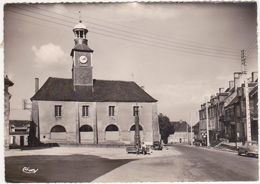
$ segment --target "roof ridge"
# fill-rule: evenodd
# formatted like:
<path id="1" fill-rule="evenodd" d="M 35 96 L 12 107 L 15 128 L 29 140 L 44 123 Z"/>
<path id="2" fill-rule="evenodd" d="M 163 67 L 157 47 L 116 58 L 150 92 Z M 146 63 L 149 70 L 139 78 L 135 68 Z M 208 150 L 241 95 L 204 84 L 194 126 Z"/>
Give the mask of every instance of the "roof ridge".
<path id="1" fill-rule="evenodd" d="M 31 120 L 8 120 L 11 121 L 33 121 Z"/>
<path id="2" fill-rule="evenodd" d="M 117 80 L 113 80 L 99 79 L 92 79 L 98 81 L 102 81 L 115 82 L 128 82 L 137 83 L 133 81 Z"/>
<path id="3" fill-rule="evenodd" d="M 73 80 L 70 78 L 66 78 L 54 77 L 50 77 L 47 79 L 58 79 L 69 80 Z"/>

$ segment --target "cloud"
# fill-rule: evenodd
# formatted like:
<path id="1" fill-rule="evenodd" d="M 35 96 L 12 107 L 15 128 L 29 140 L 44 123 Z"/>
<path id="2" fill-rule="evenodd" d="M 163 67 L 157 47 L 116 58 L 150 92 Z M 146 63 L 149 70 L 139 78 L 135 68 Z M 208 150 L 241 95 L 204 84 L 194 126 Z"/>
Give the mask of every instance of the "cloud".
<path id="1" fill-rule="evenodd" d="M 32 51 L 34 52 L 35 58 L 34 62 L 35 61 L 37 65 L 42 66 L 56 65 L 60 63 L 63 63 L 66 58 L 66 54 L 64 52 L 61 48 L 61 47 L 52 43 L 48 43 L 48 44 L 43 45 L 38 48 L 36 46 L 32 46 Z"/>

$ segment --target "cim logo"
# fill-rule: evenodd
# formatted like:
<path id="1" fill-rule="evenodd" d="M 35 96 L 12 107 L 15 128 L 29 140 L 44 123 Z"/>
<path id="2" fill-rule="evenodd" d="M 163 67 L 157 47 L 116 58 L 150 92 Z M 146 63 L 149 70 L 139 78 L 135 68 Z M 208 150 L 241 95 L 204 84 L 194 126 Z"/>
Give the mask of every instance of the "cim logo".
<path id="1" fill-rule="evenodd" d="M 37 169 L 32 169 L 29 167 L 23 167 L 22 171 L 27 174 L 34 174 L 39 170 Z"/>

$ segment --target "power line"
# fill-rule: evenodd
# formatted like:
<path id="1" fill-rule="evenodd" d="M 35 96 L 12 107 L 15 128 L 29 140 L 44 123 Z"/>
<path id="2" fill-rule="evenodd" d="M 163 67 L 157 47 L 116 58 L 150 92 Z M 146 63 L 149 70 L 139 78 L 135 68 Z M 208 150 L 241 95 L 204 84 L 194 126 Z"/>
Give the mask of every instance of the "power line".
<path id="1" fill-rule="evenodd" d="M 228 59 L 227 57 L 222 57 L 220 54 L 219 56 L 206 54 L 195 53 L 190 51 L 170 48 L 168 47 L 161 46 L 139 41 L 127 39 L 126 38 L 118 37 L 118 35 L 115 36 L 110 34 L 106 34 L 94 31 L 90 31 L 93 33 L 105 36 L 107 36 L 119 39 L 121 40 L 125 40 L 129 41 L 146 45 L 151 45 L 149 46 L 157 47 L 173 51 L 178 51 L 188 53 L 199 55 L 206 56 L 214 57 L 220 59 Z M 64 26 L 71 28 L 72 26 L 58 22 L 52 21 L 54 20 L 45 19 L 38 17 L 33 16 L 19 12 L 14 11 L 10 10 L 6 10 L 14 13 L 19 14 L 30 17 L 35 19 L 42 20 L 44 21 L 53 23 Z M 234 58 L 229 58 L 230 61 L 231 60 L 237 60 Z"/>
<path id="2" fill-rule="evenodd" d="M 200 49 L 188 47 L 181 47 L 176 44 L 177 43 L 173 44 L 165 43 L 165 41 L 161 42 L 163 41 L 152 40 L 152 41 L 150 39 L 146 39 L 142 37 L 140 38 L 139 34 L 138 36 L 132 35 L 125 35 L 125 33 L 122 34 L 120 31 L 120 33 L 116 33 L 110 30 L 105 30 L 108 28 L 102 29 L 104 28 L 98 28 L 94 26 L 92 27 L 95 29 L 97 29 L 103 31 L 118 35 L 125 36 L 129 37 L 129 36 L 135 39 L 140 40 L 140 39 L 144 41 L 153 42 L 155 42 L 161 44 L 167 45 L 175 48 L 182 49 L 188 49 L 196 52 L 205 53 L 205 51 Z M 220 53 L 217 51 L 210 51 L 212 55 L 213 54 L 219 54 L 237 58 L 239 56 L 235 55 L 223 53 Z M 38 14 L 52 18 L 55 18 L 65 22 L 73 23 L 75 22 L 73 22 L 56 17 L 54 17 L 37 12 L 37 16 Z M 18 8 L 16 9 L 21 9 L 27 11 L 29 10 L 26 9 Z M 34 12 L 30 12 L 30 10 L 29 12 L 34 14 Z M 73 17 L 72 19 L 74 19 Z M 130 31 L 129 33 L 131 33 Z"/>
<path id="3" fill-rule="evenodd" d="M 222 58 L 224 58 L 221 56 L 226 54 L 215 55 L 219 53 L 213 53 L 205 54 L 205 52 L 200 51 L 192 49 L 186 50 L 184 49 L 187 49 L 188 48 L 178 47 L 168 44 L 165 44 L 167 45 L 171 47 L 171 48 L 175 48 L 175 50 L 182 51 L 184 50 L 186 52 L 190 53 L 194 53 L 195 51 L 195 55 L 197 52 L 199 55 L 216 56 Z M 126 36 L 121 34 L 115 33 L 111 31 L 103 30 L 107 33 L 109 32 L 109 33 L 117 35 L 115 36 L 119 36 L 119 35 L 124 37 Z M 132 36 L 132 39 L 139 39 L 136 41 L 140 43 L 140 40 L 147 42 L 148 41 L 149 43 L 153 41 L 149 40 L 146 40 L 138 38 L 133 38 Z M 239 59 L 236 56 L 232 55 L 226 55 L 229 57 L 223 57 L 226 58 L 230 57 L 228 58 L 232 59 Z M 56 18 L 64 22 L 66 21 L 63 19 L 59 19 L 61 18 L 54 17 L 47 15 L 44 14 L 45 17 L 54 18 Z M 19 12 L 13 12 L 15 13 L 19 13 L 23 15 L 27 16 L 27 15 L 31 17 L 38 18 L 38 17 L 33 16 Z M 68 23 L 66 22 L 73 23 L 75 22 L 67 21 L 65 22 Z M 128 37 L 129 39 L 129 35 L 127 35 Z M 161 43 L 160 43 L 158 44 L 163 44 Z M 162 47 L 165 48 L 165 46 Z M 35 15 L 34 12 L 33 14 Z M 46 21 L 45 18 L 44 20 Z M 99 32 L 98 34 L 100 34 Z M 127 40 L 129 40 L 128 38 Z M 60 22 L 59 23 L 60 25 Z M 102 32 L 102 29 L 101 30 Z M 191 52 L 192 51 L 194 52 Z"/>
<path id="4" fill-rule="evenodd" d="M 253 46 L 255 47 L 251 47 L 249 51 L 248 50 L 246 54 L 247 56 L 247 57 L 251 55 L 252 54 L 252 50 L 253 52 L 257 47 L 257 45 Z"/>
<path id="5" fill-rule="evenodd" d="M 253 45 L 257 43 L 257 40 L 254 39 L 252 42 L 250 42 L 249 46 L 244 50 L 250 50 L 250 49 Z"/>
<path id="6" fill-rule="evenodd" d="M 218 52 L 223 52 L 223 54 L 226 54 L 234 56 L 233 54 L 237 55 L 237 53 L 240 53 L 238 49 L 236 50 L 229 51 L 217 48 L 213 48 L 191 44 L 190 45 L 190 40 L 188 43 L 184 43 L 179 41 L 173 40 L 168 39 L 170 38 L 162 39 L 160 35 L 159 39 L 158 36 L 152 35 L 150 33 L 150 36 L 146 34 L 141 33 L 136 33 L 120 29 L 114 27 L 104 26 L 106 25 L 101 25 L 97 23 L 86 20 L 85 20 L 88 24 L 92 24 L 96 26 L 104 28 L 110 30 L 114 30 L 122 32 L 140 37 L 140 35 L 142 39 L 145 37 L 151 39 L 151 38 L 154 39 L 155 38 L 160 41 L 169 43 L 170 42 L 175 45 L 181 45 L 187 48 L 190 48 L 198 50 L 212 50 L 209 52 L 215 52 L 220 53 Z M 61 14 L 62 13 L 59 13 L 48 10 L 42 8 L 30 6 L 31 5 L 25 5 L 27 6 L 34 7 L 32 8 L 38 9 L 51 13 L 59 15 L 65 17 L 75 20 L 79 20 L 77 18 Z M 134 30 L 137 28 L 130 28 Z M 38 11 L 37 14 L 39 13 Z M 60 19 L 59 17 L 58 19 Z M 129 27 L 128 25 L 127 27 Z M 27 10 L 28 12 L 28 9 Z"/>
<path id="7" fill-rule="evenodd" d="M 214 46 L 203 43 L 204 44 L 196 42 L 190 40 L 186 40 L 177 38 L 177 40 L 184 41 L 184 42 L 188 42 L 188 44 L 192 45 L 191 43 L 197 44 L 192 46 L 198 47 L 198 44 L 202 45 L 206 45 L 209 47 L 203 47 L 206 48 L 211 48 L 215 50 L 220 50 L 225 51 L 229 50 L 233 52 L 234 53 L 240 52 L 240 49 L 235 49 L 227 48 L 223 49 L 225 50 L 217 48 L 213 48 Z M 118 25 L 122 27 L 129 28 L 133 30 L 138 30 L 142 31 L 142 35 L 144 31 L 144 30 L 129 26 L 120 24 L 106 20 L 101 19 L 99 18 L 87 16 L 84 16 L 88 19 L 93 19 L 108 23 L 112 24 L 113 25 Z M 154 36 L 164 37 L 167 41 L 171 40 L 173 38 L 166 37 L 163 35 L 161 35 L 149 32 L 146 31 L 145 37 L 148 34 Z M 32 5 L 26 5 L 28 6 L 39 9 L 50 12 L 63 16 L 65 15 L 59 13 L 50 11 L 43 8 L 35 7 Z M 72 12 L 71 12 L 70 13 L 77 15 L 79 14 Z M 176 40 L 173 41 L 176 42 Z M 71 18 L 73 17 L 68 17 Z"/>

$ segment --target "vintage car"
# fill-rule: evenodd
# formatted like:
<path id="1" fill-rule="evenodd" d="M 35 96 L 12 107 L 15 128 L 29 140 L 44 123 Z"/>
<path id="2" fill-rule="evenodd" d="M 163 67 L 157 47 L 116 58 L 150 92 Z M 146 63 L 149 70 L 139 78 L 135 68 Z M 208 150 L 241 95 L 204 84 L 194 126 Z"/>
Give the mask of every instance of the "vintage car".
<path id="1" fill-rule="evenodd" d="M 150 147 L 154 150 L 162 150 L 163 149 L 162 145 L 160 141 L 154 141 L 152 146 Z"/>
<path id="2" fill-rule="evenodd" d="M 238 155 L 241 155 L 250 156 L 250 155 L 258 157 L 258 143 L 255 141 L 251 141 L 249 142 L 245 142 L 245 144 L 239 147 L 238 150 Z"/>
<path id="3" fill-rule="evenodd" d="M 128 153 L 141 154 L 151 154 L 149 146 L 141 147 L 138 149 L 136 146 L 132 145 L 131 146 L 127 146 L 126 148 L 126 152 Z"/>

